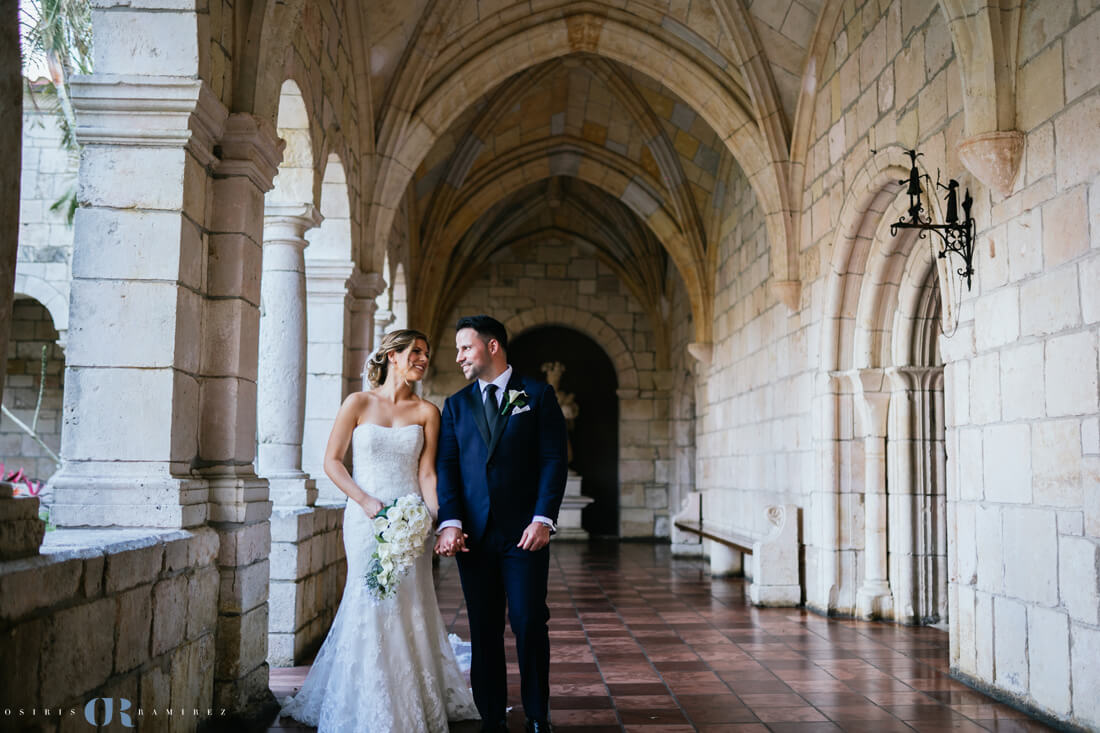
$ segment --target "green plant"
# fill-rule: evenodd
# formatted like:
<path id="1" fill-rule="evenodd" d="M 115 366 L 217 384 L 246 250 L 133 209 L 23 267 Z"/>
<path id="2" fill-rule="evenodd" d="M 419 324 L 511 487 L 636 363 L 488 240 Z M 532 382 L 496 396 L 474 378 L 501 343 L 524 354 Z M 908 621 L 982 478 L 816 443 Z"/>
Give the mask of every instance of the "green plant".
<path id="1" fill-rule="evenodd" d="M 75 138 L 75 115 L 68 92 L 68 81 L 72 74 L 91 74 L 92 25 L 89 0 L 25 0 L 20 7 L 20 20 L 23 43 L 22 51 L 24 75 L 31 100 L 34 104 L 37 96 L 56 100 L 55 112 L 62 135 L 63 147 L 73 153 L 78 152 L 79 146 Z M 70 226 L 77 207 L 76 188 L 74 184 L 50 207 L 50 211 L 63 211 Z M 47 80 L 45 85 L 35 85 L 28 76 L 44 72 Z"/>

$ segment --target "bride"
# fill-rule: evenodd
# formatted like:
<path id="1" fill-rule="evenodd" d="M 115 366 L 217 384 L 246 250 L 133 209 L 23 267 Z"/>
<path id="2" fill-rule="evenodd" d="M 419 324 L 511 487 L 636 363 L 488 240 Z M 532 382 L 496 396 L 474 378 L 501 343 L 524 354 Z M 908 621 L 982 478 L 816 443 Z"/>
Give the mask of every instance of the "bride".
<path id="1" fill-rule="evenodd" d="M 414 394 L 411 384 L 424 378 L 430 357 L 427 336 L 415 330 L 400 330 L 387 334 L 368 362 L 365 375 L 372 389 L 350 395 L 340 408 L 325 451 L 324 465 L 326 473 L 349 498 L 344 513 L 343 535 L 347 558 L 347 578 L 344 594 L 332 626 L 299 693 L 286 701 L 281 714 L 318 727 L 319 733 L 351 731 L 362 733 L 446 733 L 449 721 L 478 718 L 469 688 L 457 663 L 438 607 L 432 579 L 432 537 L 425 540 L 424 552 L 400 583 L 395 596 L 379 602 L 368 593 L 365 578 L 376 543 L 371 519 L 385 506 L 403 495 L 421 495 L 434 518 L 437 512 L 435 461 L 441 416 L 436 406 Z M 353 472 L 349 475 L 343 460 L 350 443 L 353 454 Z"/>

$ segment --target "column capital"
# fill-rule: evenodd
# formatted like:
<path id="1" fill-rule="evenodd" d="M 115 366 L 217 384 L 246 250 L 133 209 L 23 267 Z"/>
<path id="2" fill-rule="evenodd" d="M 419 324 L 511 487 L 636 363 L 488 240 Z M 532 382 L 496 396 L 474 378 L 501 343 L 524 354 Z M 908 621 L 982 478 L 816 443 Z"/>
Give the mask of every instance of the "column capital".
<path id="1" fill-rule="evenodd" d="M 97 74 L 89 76 L 75 76 L 70 85 L 70 94 L 77 119 L 75 137 L 81 145 L 108 145 L 154 147 L 187 147 L 203 166 L 215 164 L 214 143 L 221 138 L 229 112 L 205 81 L 172 77 Z"/>
<path id="2" fill-rule="evenodd" d="M 902 391 L 933 390 L 942 389 L 944 366 L 911 366 L 887 368 L 885 371 L 894 389 Z"/>
<path id="3" fill-rule="evenodd" d="M 852 385 L 855 395 L 855 404 L 861 436 L 865 438 L 886 436 L 886 426 L 891 393 L 885 370 L 880 368 L 864 368 L 850 371 L 846 374 Z"/>
<path id="4" fill-rule="evenodd" d="M 372 301 L 386 290 L 386 283 L 381 273 L 375 272 L 366 273 L 356 267 L 347 280 L 347 285 L 349 292 L 354 298 Z"/>
<path id="5" fill-rule="evenodd" d="M 270 203 L 265 205 L 264 214 L 264 243 L 275 242 L 300 241 L 303 249 L 308 243 L 304 237 L 306 231 L 317 227 L 322 223 L 323 218 L 318 209 L 311 203 L 294 203 L 286 204 Z"/>
<path id="6" fill-rule="evenodd" d="M 265 119 L 248 113 L 234 113 L 229 115 L 217 148 L 220 158 L 215 167 L 215 176 L 219 178 L 242 176 L 249 178 L 260 191 L 265 193 L 273 189 L 274 179 L 278 172 L 278 166 L 282 160 L 286 142 L 278 137 L 274 126 Z"/>
<path id="7" fill-rule="evenodd" d="M 385 333 L 385 328 L 394 322 L 395 318 L 393 311 L 386 308 L 377 308 L 374 315 L 376 330 L 380 336 Z"/>
<path id="8" fill-rule="evenodd" d="M 710 366 L 713 360 L 714 350 L 713 343 L 707 342 L 693 342 L 687 344 L 686 348 L 689 355 L 696 359 L 699 363 L 706 367 Z"/>
<path id="9" fill-rule="evenodd" d="M 335 259 L 319 259 L 307 258 L 305 266 L 307 297 L 311 303 L 317 297 L 342 301 L 348 293 L 348 281 L 355 269 L 354 263 L 349 260 Z"/>

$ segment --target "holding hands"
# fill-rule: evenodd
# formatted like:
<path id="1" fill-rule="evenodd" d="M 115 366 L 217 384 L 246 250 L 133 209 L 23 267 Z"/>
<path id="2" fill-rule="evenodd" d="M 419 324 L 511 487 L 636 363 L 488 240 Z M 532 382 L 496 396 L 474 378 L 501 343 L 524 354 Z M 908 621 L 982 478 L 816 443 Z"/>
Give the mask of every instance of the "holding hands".
<path id="1" fill-rule="evenodd" d="M 438 535 L 434 550 L 436 554 L 443 556 L 450 557 L 455 555 L 459 552 L 468 552 L 465 541 L 468 536 L 457 527 L 451 526 L 443 529 Z"/>

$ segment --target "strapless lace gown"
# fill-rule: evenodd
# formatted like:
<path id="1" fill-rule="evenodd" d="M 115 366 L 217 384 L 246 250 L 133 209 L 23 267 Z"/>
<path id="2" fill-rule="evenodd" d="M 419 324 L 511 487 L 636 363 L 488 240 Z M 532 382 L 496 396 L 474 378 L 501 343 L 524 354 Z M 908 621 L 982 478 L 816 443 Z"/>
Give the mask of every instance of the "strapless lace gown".
<path id="1" fill-rule="evenodd" d="M 344 513 L 343 535 L 347 558 L 347 579 L 344 594 L 332 626 L 299 693 L 286 701 L 281 714 L 318 727 L 320 733 L 447 733 L 448 721 L 478 718 L 471 693 L 457 663 L 438 606 L 432 578 L 431 546 L 435 538 L 429 537 L 422 556 L 402 581 L 394 598 L 379 602 L 368 596 L 363 579 L 375 544 L 372 526 L 359 504 L 349 500 Z M 356 427 L 352 434 L 353 477 L 360 487 L 386 504 L 402 496 L 419 493 L 418 464 L 425 439 L 420 425 L 390 428 L 365 423 Z"/>

